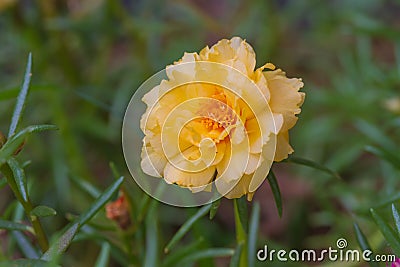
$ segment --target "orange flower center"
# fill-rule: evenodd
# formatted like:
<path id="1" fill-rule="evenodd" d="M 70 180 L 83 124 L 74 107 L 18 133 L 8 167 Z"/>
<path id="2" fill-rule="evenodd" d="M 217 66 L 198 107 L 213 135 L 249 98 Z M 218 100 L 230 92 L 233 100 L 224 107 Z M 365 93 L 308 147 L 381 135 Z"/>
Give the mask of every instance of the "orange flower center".
<path id="1" fill-rule="evenodd" d="M 223 93 L 213 94 L 211 97 L 217 101 L 211 101 L 200 111 L 200 115 L 204 117 L 201 121 L 205 128 L 209 130 L 218 130 L 222 131 L 236 122 L 236 116 L 231 108 L 228 106 L 226 97 Z"/>

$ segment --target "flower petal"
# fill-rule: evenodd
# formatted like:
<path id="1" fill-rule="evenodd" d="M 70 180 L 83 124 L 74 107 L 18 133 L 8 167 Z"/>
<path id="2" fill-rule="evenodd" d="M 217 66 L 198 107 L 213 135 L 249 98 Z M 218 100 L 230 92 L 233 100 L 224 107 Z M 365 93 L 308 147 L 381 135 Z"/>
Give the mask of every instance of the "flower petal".
<path id="1" fill-rule="evenodd" d="M 234 181 L 229 182 L 221 180 L 219 181 L 217 178 L 216 182 L 217 190 L 227 198 L 229 199 L 238 198 L 242 197 L 242 196 L 247 194 L 247 197 L 249 201 L 251 201 L 254 194 L 254 192 L 249 192 L 249 185 L 252 178 L 252 175 L 244 175 L 236 185 Z"/>
<path id="2" fill-rule="evenodd" d="M 215 167 L 211 167 L 204 170 L 200 172 L 186 172 L 176 168 L 171 164 L 167 162 L 164 172 L 164 178 L 166 182 L 171 184 L 173 183 L 184 187 L 193 188 L 205 186 L 211 182 L 215 172 Z"/>
<path id="3" fill-rule="evenodd" d="M 304 85 L 301 79 L 293 78 L 290 79 L 286 77 L 286 74 L 280 69 L 276 69 L 278 70 L 264 72 L 264 77 L 265 75 L 267 81 L 271 96 L 269 105 L 274 113 L 279 113 L 283 115 L 283 120 L 282 131 L 286 131 L 294 126 L 297 120 L 296 114 L 299 114 L 301 111 L 300 107 L 304 100 L 305 94 L 297 91 Z"/>
<path id="4" fill-rule="evenodd" d="M 287 158 L 289 154 L 293 153 L 294 151 L 290 144 L 289 143 L 289 136 L 288 131 L 284 131 L 286 132 L 282 132 L 277 135 L 277 141 L 275 155 L 274 161 L 276 161 L 278 162 L 283 160 Z"/>
<path id="5" fill-rule="evenodd" d="M 262 156 L 261 158 L 261 153 L 259 154 L 250 154 L 249 160 L 245 170 L 245 174 L 250 174 L 254 173 L 256 169 L 260 166 L 263 160 Z"/>
<path id="6" fill-rule="evenodd" d="M 253 48 L 244 40 L 239 37 L 233 37 L 231 40 L 223 39 L 213 46 L 211 48 L 207 47 L 202 50 L 199 54 L 198 60 L 201 60 L 222 63 L 235 68 L 236 69 L 247 75 L 252 74 L 254 70 L 256 62 L 255 55 Z"/>
<path id="7" fill-rule="evenodd" d="M 246 168 L 249 157 L 249 149 L 248 142 L 243 142 L 239 144 L 232 144 L 229 140 L 226 144 L 226 147 L 224 156 L 220 163 L 217 166 L 217 173 L 218 171 L 217 179 L 228 181 L 236 181 L 242 177 Z"/>
<path id="8" fill-rule="evenodd" d="M 154 177 L 162 177 L 164 173 L 164 169 L 167 162 L 167 160 L 164 155 L 159 153 L 155 152 L 153 148 L 144 146 L 142 149 L 141 158 L 142 158 L 141 163 L 141 167 L 144 173 Z"/>

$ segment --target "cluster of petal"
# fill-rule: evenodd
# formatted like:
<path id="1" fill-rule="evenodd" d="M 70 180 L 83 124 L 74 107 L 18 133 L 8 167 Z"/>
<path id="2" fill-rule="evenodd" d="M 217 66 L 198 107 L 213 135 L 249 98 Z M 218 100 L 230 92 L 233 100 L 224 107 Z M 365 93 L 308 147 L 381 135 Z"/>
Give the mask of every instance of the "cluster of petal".
<path id="1" fill-rule="evenodd" d="M 162 177 L 169 183 L 173 183 L 190 189 L 194 192 L 210 189 L 210 182 L 214 181 L 219 192 L 228 198 L 238 198 L 246 194 L 250 201 L 255 191 L 266 175 L 264 172 L 262 180 L 253 175 L 264 161 L 281 161 L 294 151 L 289 143 L 289 130 L 296 124 L 305 95 L 298 91 L 304 86 L 300 78 L 286 78 L 286 73 L 269 63 L 255 70 L 256 58 L 253 48 L 244 40 L 236 36 L 230 40 L 223 39 L 210 48 L 206 47 L 198 53 L 187 53 L 177 62 L 173 66 L 190 62 L 213 62 L 227 66 L 237 71 L 240 75 L 234 73 L 229 76 L 209 70 L 214 75 L 222 75 L 221 79 L 228 79 L 237 84 L 241 83 L 241 76 L 249 80 L 254 86 L 241 86 L 237 94 L 213 84 L 197 83 L 181 85 L 186 80 L 195 80 L 200 74 L 197 68 L 188 68 L 180 72 L 172 71 L 169 65 L 166 70 L 169 80 L 164 80 L 143 97 L 143 101 L 149 106 L 141 121 L 141 128 L 145 135 L 143 143 L 141 167 L 145 173 L 157 177 Z M 208 166 L 200 171 L 186 171 L 196 167 L 187 165 L 177 166 L 184 161 L 174 155 L 179 152 L 186 159 L 195 161 L 199 159 L 200 163 L 196 163 L 197 167 L 202 164 Z M 212 100 L 199 104 L 187 105 L 183 111 L 175 115 L 174 110 L 177 106 L 193 98 L 204 98 Z M 166 140 L 173 140 L 177 128 L 181 129 L 175 150 L 170 153 L 165 151 Z M 271 159 L 265 158 L 264 150 L 270 151 L 273 155 Z M 206 112 L 208 117 L 196 118 L 202 114 L 202 109 Z M 167 90 L 178 85 L 179 90 Z M 254 109 L 251 105 L 265 105 Z M 187 121 L 191 116 L 195 119 Z M 186 120 L 184 125 L 179 123 Z"/>

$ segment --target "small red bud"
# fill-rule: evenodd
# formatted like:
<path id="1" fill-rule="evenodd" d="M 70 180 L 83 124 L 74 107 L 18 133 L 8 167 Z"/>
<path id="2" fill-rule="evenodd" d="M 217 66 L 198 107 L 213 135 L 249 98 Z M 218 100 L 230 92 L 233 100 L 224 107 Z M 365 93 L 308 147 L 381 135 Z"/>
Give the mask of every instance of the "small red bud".
<path id="1" fill-rule="evenodd" d="M 122 229 L 126 230 L 131 224 L 130 216 L 129 211 L 129 204 L 126 199 L 124 194 L 121 190 L 119 198 L 113 202 L 108 203 L 105 208 L 106 208 L 106 217 L 116 222 L 120 227 Z"/>

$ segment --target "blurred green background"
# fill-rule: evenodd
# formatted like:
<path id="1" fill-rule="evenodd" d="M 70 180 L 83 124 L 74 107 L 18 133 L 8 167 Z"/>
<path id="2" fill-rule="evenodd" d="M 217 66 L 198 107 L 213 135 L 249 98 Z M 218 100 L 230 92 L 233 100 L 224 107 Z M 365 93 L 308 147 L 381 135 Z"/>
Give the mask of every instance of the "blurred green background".
<path id="1" fill-rule="evenodd" d="M 291 141 L 297 156 L 311 159 L 339 172 L 343 179 L 339 181 L 323 173 L 304 167 L 280 163 L 274 166 L 284 199 L 284 214 L 282 220 L 278 216 L 268 184 L 264 184 L 254 198 L 261 203 L 261 218 L 258 248 L 266 244 L 275 248 L 322 248 L 335 245 L 337 238 L 346 238 L 351 248 L 358 247 L 353 228 L 353 221 L 358 222 L 375 250 L 382 253 L 392 253 L 369 214 L 370 207 L 378 208 L 391 225 L 390 204 L 400 202 L 400 175 L 397 157 L 400 151 L 400 0 L 311 1 L 279 0 L 271 1 L 219 0 L 215 1 L 187 0 L 160 1 L 96 0 L 38 0 L 34 1 L 0 0 L 0 131 L 6 133 L 22 79 L 28 53 L 33 53 L 33 76 L 23 125 L 47 123 L 57 125 L 60 131 L 31 136 L 19 158 L 32 161 L 26 170 L 33 202 L 49 205 L 59 211 L 56 217 L 43 220 L 47 233 L 53 233 L 67 223 L 68 217 L 84 211 L 94 199 L 75 180 L 88 182 L 101 190 L 113 181 L 108 162 L 113 162 L 127 178 L 125 189 L 133 202 L 140 202 L 146 195 L 135 186 L 125 166 L 121 145 L 121 126 L 124 112 L 130 98 L 138 86 L 153 74 L 179 59 L 185 51 L 194 52 L 223 38 L 239 36 L 247 40 L 256 50 L 258 67 L 269 61 L 286 71 L 288 76 L 304 78 L 306 96 L 299 122 L 291 133 Z M 235 247 L 234 220 L 230 201 L 223 201 L 214 221 L 203 218 L 180 246 L 203 237 L 202 247 Z M 159 204 L 156 217 L 158 242 L 155 256 L 160 262 L 165 256 L 162 249 L 177 229 L 197 209 L 180 209 Z M 63 259 L 64 266 L 92 266 L 99 254 L 101 239 L 86 236 L 72 245 Z M 128 254 L 135 266 L 141 266 L 146 250 L 146 232 L 144 222 L 133 216 L 132 223 L 139 230 L 134 234 L 122 234 L 133 249 Z M 0 231 L 0 259 L 18 258 L 22 256 L 11 236 Z M 10 217 L 15 207 L 11 191 L 4 187 L 0 192 L 0 215 L 5 218 Z M 199 261 L 195 266 L 227 266 L 227 258 Z M 122 237 L 106 227 L 98 232 L 112 240 Z M 108 266 L 125 265 L 114 252 Z M 101 213 L 96 219 L 105 225 L 110 224 Z M 275 263 L 270 266 L 289 266 L 289 263 Z M 363 266 L 355 263 L 348 266 Z"/>

